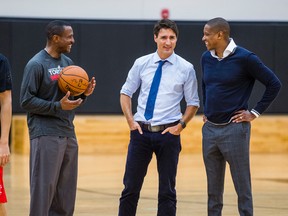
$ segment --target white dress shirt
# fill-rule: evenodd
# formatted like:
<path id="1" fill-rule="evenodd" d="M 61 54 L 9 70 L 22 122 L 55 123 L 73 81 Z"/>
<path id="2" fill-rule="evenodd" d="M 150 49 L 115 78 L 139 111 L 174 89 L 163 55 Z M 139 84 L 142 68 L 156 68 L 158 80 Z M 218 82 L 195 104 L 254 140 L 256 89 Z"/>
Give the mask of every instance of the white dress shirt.
<path id="1" fill-rule="evenodd" d="M 134 116 L 135 121 L 149 122 L 152 126 L 165 124 L 174 122 L 178 120 L 182 117 L 180 103 L 184 95 L 187 106 L 194 106 L 199 107 L 198 86 L 195 71 L 193 65 L 181 57 L 174 53 L 169 58 L 164 59 L 168 61 L 162 66 L 162 75 L 156 100 L 155 105 L 153 118 L 148 121 L 146 121 L 144 115 L 146 104 L 153 78 L 160 60 L 164 60 L 160 58 L 156 52 L 151 54 L 138 58 L 134 63 L 128 74 L 126 81 L 122 87 L 120 93 L 132 97 L 140 86 L 140 90 L 138 100 L 137 111 Z"/>

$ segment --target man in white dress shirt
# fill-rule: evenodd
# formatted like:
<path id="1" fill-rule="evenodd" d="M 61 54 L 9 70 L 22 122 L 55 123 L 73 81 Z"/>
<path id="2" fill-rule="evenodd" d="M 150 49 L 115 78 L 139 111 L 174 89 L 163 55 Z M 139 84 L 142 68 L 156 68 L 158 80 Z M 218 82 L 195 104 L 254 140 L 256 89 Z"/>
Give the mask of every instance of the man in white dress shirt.
<path id="1" fill-rule="evenodd" d="M 159 178 L 158 211 L 157 216 L 176 216 L 176 193 L 175 186 L 177 169 L 179 154 L 181 150 L 180 133 L 197 112 L 199 105 L 199 101 L 195 71 L 193 65 L 174 53 L 177 41 L 178 31 L 177 25 L 172 21 L 168 19 L 163 19 L 156 23 L 154 27 L 154 40 L 157 45 L 157 52 L 138 58 L 130 70 L 125 83 L 122 87 L 120 94 L 120 101 L 122 110 L 125 116 L 130 129 L 130 140 L 127 157 L 126 166 L 123 182 L 125 187 L 120 198 L 119 212 L 118 216 L 135 216 L 140 193 L 144 179 L 149 164 L 152 158 L 153 152 L 156 155 Z M 162 66 L 162 72 L 156 100 L 153 105 L 152 113 L 146 116 L 148 98 L 153 79 L 159 64 Z M 133 117 L 132 112 L 132 103 L 131 99 L 133 95 L 140 86 L 140 91 L 138 99 L 137 111 Z M 184 96 L 186 103 L 186 110 L 182 116 L 180 102 Z"/>

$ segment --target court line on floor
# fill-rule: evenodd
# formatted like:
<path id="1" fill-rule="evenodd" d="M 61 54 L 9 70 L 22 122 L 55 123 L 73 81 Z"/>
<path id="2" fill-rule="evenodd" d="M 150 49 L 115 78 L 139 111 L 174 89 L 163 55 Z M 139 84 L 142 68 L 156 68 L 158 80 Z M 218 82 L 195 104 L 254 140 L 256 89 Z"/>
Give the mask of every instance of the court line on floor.
<path id="1" fill-rule="evenodd" d="M 101 192 L 101 191 L 85 189 L 81 188 L 77 188 L 77 190 L 84 192 L 91 193 L 99 194 L 108 196 L 113 197 L 118 197 L 121 195 L 119 194 L 112 193 L 106 192 Z M 254 209 L 262 209 L 279 210 L 288 210 L 288 207 L 282 207 L 264 206 L 254 206 Z M 177 202 L 180 203 L 192 203 L 200 205 L 205 205 L 208 203 L 204 202 L 197 202 L 193 201 L 183 200 L 178 199 Z M 157 198 L 145 196 L 141 196 L 141 199 L 148 200 L 153 200 L 157 201 Z M 224 206 L 237 207 L 237 204 L 234 204 L 224 203 Z"/>

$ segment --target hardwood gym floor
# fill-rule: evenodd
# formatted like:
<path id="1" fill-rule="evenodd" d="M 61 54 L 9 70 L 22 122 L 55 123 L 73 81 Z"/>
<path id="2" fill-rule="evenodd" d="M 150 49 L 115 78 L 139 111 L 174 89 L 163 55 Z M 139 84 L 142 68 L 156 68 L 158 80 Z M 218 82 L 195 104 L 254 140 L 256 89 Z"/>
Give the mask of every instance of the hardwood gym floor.
<path id="1" fill-rule="evenodd" d="M 122 180 L 126 154 L 111 154 L 89 155 L 81 154 L 79 158 L 79 178 L 75 216 L 117 216 L 118 201 L 122 188 Z M 288 154 L 251 154 L 251 160 L 252 180 L 254 199 L 255 215 L 268 216 L 288 216 Z M 191 215 L 206 216 L 206 178 L 201 154 L 181 154 L 177 180 L 178 204 L 177 216 L 187 216 Z M 9 216 L 27 216 L 29 207 L 29 188 L 28 165 L 29 159 L 27 155 L 18 155 L 12 155 L 10 164 L 5 167 L 5 183 L 8 199 L 7 207 Z M 155 161 L 154 158 L 150 165 L 149 170 L 144 183 L 141 196 L 138 207 L 138 216 L 156 216 L 157 198 L 157 177 Z M 223 216 L 237 216 L 237 212 L 236 197 L 228 168 L 227 166 L 224 203 Z"/>
<path id="2" fill-rule="evenodd" d="M 126 149 L 128 140 L 127 133 L 128 128 L 123 117 L 79 117 L 75 123 L 78 135 L 80 152 L 79 157 L 79 169 L 78 186 L 75 216 L 117 216 L 119 197 L 123 188 L 122 181 L 126 157 Z M 288 117 L 273 117 L 267 118 L 263 116 L 255 121 L 251 145 L 251 163 L 252 183 L 254 199 L 254 211 L 256 216 L 288 216 L 288 159 L 287 136 Z M 201 153 L 200 133 L 201 117 L 196 117 L 195 121 L 190 123 L 183 137 L 183 151 L 181 152 L 178 170 L 177 183 L 178 202 L 177 209 L 177 216 L 205 216 L 207 200 L 206 189 L 206 176 Z M 29 157 L 24 148 L 27 136 L 18 132 L 26 129 L 16 128 L 14 121 L 14 136 L 22 139 L 21 144 L 12 144 L 24 147 L 17 151 L 12 146 L 13 152 L 10 163 L 6 166 L 4 171 L 5 185 L 8 198 L 7 208 L 9 216 L 27 216 L 29 207 Z M 155 158 L 153 158 L 144 183 L 138 207 L 137 216 L 156 216 L 157 206 L 157 187 L 158 183 Z M 225 189 L 223 216 L 237 216 L 237 200 L 230 175 L 229 168 L 227 165 Z M 95 130 L 92 135 L 98 133 L 98 137 L 90 137 L 84 145 L 88 132 L 93 126 Z M 114 131 L 114 136 L 110 134 L 104 134 L 107 128 Z M 108 124 L 103 129 L 103 121 Z M 98 122 L 99 126 L 91 125 Z M 188 138 L 193 137 L 192 143 Z M 110 138 L 110 142 L 106 141 Z"/>

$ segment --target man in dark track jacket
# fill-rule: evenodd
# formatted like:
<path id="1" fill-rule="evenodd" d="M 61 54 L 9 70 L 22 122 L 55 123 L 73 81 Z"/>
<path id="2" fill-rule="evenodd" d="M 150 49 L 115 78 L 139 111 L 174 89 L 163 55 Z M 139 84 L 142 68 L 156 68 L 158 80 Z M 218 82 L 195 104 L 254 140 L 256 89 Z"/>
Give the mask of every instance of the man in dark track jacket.
<path id="1" fill-rule="evenodd" d="M 35 55 L 27 64 L 25 68 L 21 88 L 20 97 L 21 107 L 27 111 L 27 117 L 30 141 L 30 216 L 46 216 L 51 215 L 72 216 L 74 211 L 77 182 L 78 158 L 78 146 L 73 123 L 76 108 L 81 105 L 84 99 L 88 96 L 93 93 L 96 84 L 94 76 L 91 80 L 85 92 L 77 98 L 71 96 L 69 91 L 65 95 L 58 87 L 58 82 L 59 74 L 64 67 L 71 65 L 74 62 L 63 53 L 69 53 L 74 42 L 73 30 L 70 24 L 63 21 L 56 20 L 49 23 L 46 28 L 47 40 L 46 47 Z"/>

